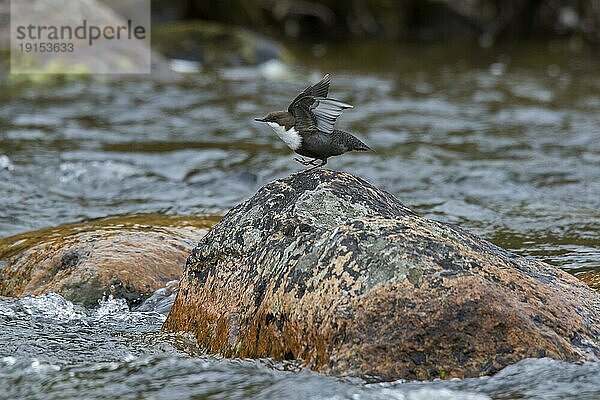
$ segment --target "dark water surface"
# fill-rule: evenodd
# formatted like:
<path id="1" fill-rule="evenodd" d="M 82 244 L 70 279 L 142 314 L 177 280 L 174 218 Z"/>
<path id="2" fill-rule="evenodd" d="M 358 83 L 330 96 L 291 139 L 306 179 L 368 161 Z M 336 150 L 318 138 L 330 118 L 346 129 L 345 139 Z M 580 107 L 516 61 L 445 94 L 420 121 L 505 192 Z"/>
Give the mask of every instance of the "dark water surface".
<path id="1" fill-rule="evenodd" d="M 377 151 L 369 154 L 352 154 L 330 159 L 328 167 L 354 173 L 389 191 L 425 216 L 457 224 L 519 254 L 534 256 L 574 273 L 600 267 L 600 58 L 584 51 L 572 51 L 561 45 L 526 44 L 508 52 L 446 47 L 402 48 L 368 44 L 347 48 L 340 46 L 300 48 L 326 57 L 288 69 L 275 65 L 252 68 L 234 68 L 187 77 L 177 84 L 149 80 L 76 81 L 43 85 L 15 83 L 0 87 L 0 237 L 34 229 L 108 215 L 143 212 L 220 214 L 252 194 L 263 184 L 301 169 L 290 152 L 268 127 L 251 121 L 271 110 L 286 108 L 290 99 L 309 82 L 318 80 L 325 71 L 333 74 L 331 95 L 356 105 L 342 116 L 337 126 L 355 133 Z M 573 365 L 547 360 L 524 361 L 491 378 L 436 382 L 369 385 L 357 380 L 342 380 L 294 370 L 294 366 L 265 362 L 220 360 L 207 357 L 188 357 L 198 352 L 182 338 L 162 337 L 158 331 L 170 304 L 135 312 L 113 299 L 92 310 L 80 309 L 56 295 L 0 301 L 0 398 L 196 398 L 467 399 L 600 399 L 600 364 Z"/>

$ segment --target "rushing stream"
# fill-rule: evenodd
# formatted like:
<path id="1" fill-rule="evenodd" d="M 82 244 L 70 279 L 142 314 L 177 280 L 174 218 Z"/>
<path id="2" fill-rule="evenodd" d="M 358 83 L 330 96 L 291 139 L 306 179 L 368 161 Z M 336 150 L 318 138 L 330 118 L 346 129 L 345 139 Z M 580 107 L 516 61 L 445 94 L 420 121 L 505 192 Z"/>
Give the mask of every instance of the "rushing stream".
<path id="1" fill-rule="evenodd" d="M 356 134 L 373 148 L 375 153 L 346 155 L 330 159 L 328 167 L 354 173 L 387 190 L 424 216 L 457 224 L 519 254 L 533 256 L 575 273 L 600 268 L 600 57 L 581 51 L 573 52 L 559 45 L 526 44 L 510 52 L 435 47 L 397 48 L 365 43 L 352 49 L 336 48 L 300 49 L 327 54 L 322 60 L 275 72 L 279 79 L 264 79 L 261 74 L 273 74 L 273 69 L 240 67 L 194 75 L 173 83 L 139 80 L 55 82 L 51 84 L 13 83 L 0 87 L 0 236 L 101 216 L 144 212 L 221 214 L 256 191 L 264 183 L 300 170 L 291 153 L 267 126 L 253 122 L 253 118 L 285 107 L 301 88 L 329 71 L 333 76 L 330 95 L 355 105 L 340 118 L 338 126 Z M 201 355 L 187 339 L 158 333 L 172 299 L 131 311 L 119 300 L 106 300 L 93 310 L 80 308 L 52 293 L 38 298 L 0 299 L 0 398 L 194 398 L 465 399 L 600 399 L 600 363 L 576 365 L 547 360 L 526 360 L 492 377 L 450 381 L 367 384 L 357 379 L 338 379 L 298 370 L 296 366 L 264 361 L 223 360 Z"/>
<path id="2" fill-rule="evenodd" d="M 123 300 L 106 300 L 93 310 L 78 308 L 55 293 L 37 297 L 0 302 L 0 340 L 3 344 L 0 355 L 0 399 L 88 399 L 92 398 L 167 399 L 195 398 L 200 399 L 370 399 L 422 400 L 551 399 L 597 400 L 600 395 L 600 362 L 575 365 L 547 359 L 526 360 L 505 369 L 494 376 L 461 380 L 425 382 L 402 382 L 368 384 L 358 379 L 326 377 L 288 365 L 265 360 L 226 360 L 203 355 L 185 338 L 162 335 L 158 331 L 166 316 L 147 306 L 144 311 L 129 311 Z"/>

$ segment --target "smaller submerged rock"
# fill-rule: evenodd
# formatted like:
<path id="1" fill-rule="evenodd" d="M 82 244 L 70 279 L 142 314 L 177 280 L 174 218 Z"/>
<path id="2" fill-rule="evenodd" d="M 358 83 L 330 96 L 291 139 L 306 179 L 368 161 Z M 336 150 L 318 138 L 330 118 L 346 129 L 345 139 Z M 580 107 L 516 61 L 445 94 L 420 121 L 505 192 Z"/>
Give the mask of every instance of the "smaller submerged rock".
<path id="1" fill-rule="evenodd" d="M 600 292 L 600 268 L 597 269 L 583 272 L 576 275 L 578 279 L 585 283 L 593 289 Z"/>
<path id="2" fill-rule="evenodd" d="M 193 247 L 218 219 L 213 217 L 178 217 L 148 214 L 113 217 L 20 234 L 0 240 L 0 296 L 17 297 L 28 294 L 37 295 L 47 292 L 56 292 L 74 303 L 95 306 L 102 297 L 110 294 L 117 298 L 125 298 L 130 305 L 138 304 L 156 290 L 165 286 L 168 282 L 179 279 L 188 254 Z"/>
<path id="3" fill-rule="evenodd" d="M 277 359 L 299 359 L 310 368 L 327 374 L 356 375 L 379 380 L 448 378 L 486 375 L 530 356 L 575 361 L 600 355 L 600 295 L 567 273 L 543 263 L 518 257 L 453 225 L 419 217 L 391 195 L 350 174 L 324 170 L 317 170 L 280 179 L 263 187 L 253 197 L 231 210 L 199 243 L 188 260 L 177 297 L 163 330 L 192 332 L 207 351 L 229 357 L 271 357 Z"/>

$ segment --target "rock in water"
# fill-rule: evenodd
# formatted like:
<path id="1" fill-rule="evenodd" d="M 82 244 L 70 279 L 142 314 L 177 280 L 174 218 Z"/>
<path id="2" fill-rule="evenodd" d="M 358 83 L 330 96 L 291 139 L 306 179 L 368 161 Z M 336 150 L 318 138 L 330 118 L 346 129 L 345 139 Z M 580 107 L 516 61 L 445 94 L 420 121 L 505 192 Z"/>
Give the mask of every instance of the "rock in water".
<path id="1" fill-rule="evenodd" d="M 90 307 L 97 305 L 99 300 L 108 295 L 126 299 L 130 306 L 137 305 L 159 288 L 163 288 L 168 282 L 179 278 L 187 256 L 195 244 L 216 221 L 210 217 L 182 217 L 153 214 L 140 214 L 104 218 L 52 228 L 47 228 L 0 239 L 0 296 L 18 297 L 25 295 L 38 295 L 48 292 L 56 292 L 72 302 Z"/>
<path id="2" fill-rule="evenodd" d="M 573 361 L 600 355 L 600 296 L 567 273 L 543 263 L 512 254 L 453 225 L 419 217 L 391 195 L 354 176 L 325 169 L 292 175 L 264 186 L 253 197 L 231 210 L 200 242 L 188 259 L 175 304 L 165 323 L 164 330 L 192 332 L 207 351 L 229 357 L 272 357 L 276 359 L 300 359 L 310 368 L 327 374 L 354 375 L 380 380 L 469 377 L 492 373 L 525 357 L 545 357 Z"/>

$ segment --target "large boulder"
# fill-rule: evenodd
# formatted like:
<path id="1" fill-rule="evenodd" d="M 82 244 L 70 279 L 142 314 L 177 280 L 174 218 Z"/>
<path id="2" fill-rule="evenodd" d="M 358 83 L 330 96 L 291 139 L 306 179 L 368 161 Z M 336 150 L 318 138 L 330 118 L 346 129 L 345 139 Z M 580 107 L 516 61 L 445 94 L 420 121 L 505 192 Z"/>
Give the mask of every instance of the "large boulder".
<path id="1" fill-rule="evenodd" d="M 58 293 L 72 302 L 89 306 L 97 305 L 98 301 L 108 295 L 126 299 L 130 305 L 134 306 L 171 281 L 179 279 L 186 259 L 194 245 L 208 230 L 216 222 L 216 218 L 198 217 L 182 217 L 146 214 L 107 218 L 34 231 L 0 239 L 0 295 L 14 297 L 30 294 L 37 295 L 50 291 Z"/>
<path id="2" fill-rule="evenodd" d="M 253 197 L 231 210 L 200 242 L 188 259 L 175 303 L 163 327 L 167 331 L 191 331 L 207 351 L 229 357 L 272 357 L 276 359 L 299 359 L 310 368 L 327 374 L 356 375 L 379 380 L 467 377 L 489 374 L 526 357 L 545 357 L 573 361 L 600 355 L 600 295 L 567 273 L 543 263 L 517 256 L 452 225 L 419 217 L 392 196 L 354 175 L 324 170 L 300 173 L 264 186 Z"/>

